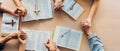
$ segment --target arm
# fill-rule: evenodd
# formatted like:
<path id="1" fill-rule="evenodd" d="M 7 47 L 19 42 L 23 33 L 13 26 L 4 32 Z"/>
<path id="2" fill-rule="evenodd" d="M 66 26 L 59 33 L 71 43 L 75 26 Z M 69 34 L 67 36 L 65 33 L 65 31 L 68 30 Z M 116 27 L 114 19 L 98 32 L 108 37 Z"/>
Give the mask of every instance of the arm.
<path id="1" fill-rule="evenodd" d="M 81 21 L 81 24 L 82 26 L 88 26 L 88 28 L 91 27 L 91 23 L 94 16 L 96 12 L 98 5 L 99 0 L 93 0 L 93 3 L 90 12 L 88 16 L 87 19 Z M 86 32 L 84 32 L 86 34 Z M 87 28 L 87 27 L 86 27 Z M 84 28 L 83 29 L 84 29 Z"/>
<path id="2" fill-rule="evenodd" d="M 19 49 L 19 51 L 25 51 L 25 45 L 27 44 L 20 44 Z"/>
<path id="3" fill-rule="evenodd" d="M 58 10 L 62 9 L 63 5 L 63 0 L 54 0 L 52 1 L 53 5 L 53 9 Z"/>
<path id="4" fill-rule="evenodd" d="M 100 38 L 95 34 L 91 34 L 88 36 L 89 44 L 90 42 L 90 47 L 92 51 L 104 51 L 103 45 L 104 46 Z"/>
<path id="5" fill-rule="evenodd" d="M 52 39 L 47 39 L 49 40 L 45 42 L 45 46 L 47 47 L 49 51 L 60 51 L 56 44 Z"/>
<path id="6" fill-rule="evenodd" d="M 94 16 L 96 12 L 98 5 L 99 0 L 93 0 L 93 3 L 89 14 L 87 20 L 88 18 L 91 22 L 92 20 L 92 19 Z"/>
<path id="7" fill-rule="evenodd" d="M 13 1 L 17 7 L 19 7 L 23 6 L 23 5 L 20 0 L 13 0 Z"/>
<path id="8" fill-rule="evenodd" d="M 25 48 L 27 40 L 27 36 L 25 32 L 21 31 L 18 33 L 18 39 L 20 43 L 19 50 L 20 51 L 25 51 Z"/>
<path id="9" fill-rule="evenodd" d="M 16 12 L 17 10 L 14 11 L 9 9 L 1 4 L 3 3 L 1 1 L 0 3 L 0 10 L 10 14 L 17 17 L 19 16 Z"/>
<path id="10" fill-rule="evenodd" d="M 13 32 L 15 33 L 12 33 L 8 35 L 1 39 L 0 40 L 0 44 L 4 44 L 9 41 L 9 40 L 17 37 L 17 32 Z"/>
<path id="11" fill-rule="evenodd" d="M 0 51 L 4 48 L 4 44 L 10 40 L 11 39 L 16 37 L 17 36 L 17 32 L 10 34 L 9 35 L 5 37 L 0 39 Z"/>
<path id="12" fill-rule="evenodd" d="M 13 0 L 13 1 L 18 8 L 17 8 L 20 12 L 20 16 L 25 17 L 27 15 L 27 11 L 23 4 L 22 4 L 21 0 Z"/>
<path id="13" fill-rule="evenodd" d="M 0 40 L 0 44 L 4 44 L 10 40 L 11 39 L 13 38 L 9 35 L 1 39 Z"/>
<path id="14" fill-rule="evenodd" d="M 10 14 L 13 15 L 13 11 L 3 6 L 2 7 L 1 5 L 0 10 Z"/>

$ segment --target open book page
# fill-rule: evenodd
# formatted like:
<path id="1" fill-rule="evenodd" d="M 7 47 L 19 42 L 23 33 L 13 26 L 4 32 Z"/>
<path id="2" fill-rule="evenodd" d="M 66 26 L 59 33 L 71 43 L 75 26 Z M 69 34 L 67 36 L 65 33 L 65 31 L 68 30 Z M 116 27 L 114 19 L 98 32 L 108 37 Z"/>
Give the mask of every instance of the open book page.
<path id="1" fill-rule="evenodd" d="M 8 34 L 12 33 L 16 31 L 18 31 L 19 25 L 19 18 L 17 17 L 13 17 L 12 15 L 5 13 L 2 15 L 6 17 L 2 17 L 2 20 L 1 33 L 5 34 L 4 33 Z"/>
<path id="2" fill-rule="evenodd" d="M 36 45 L 36 51 L 47 51 L 49 50 L 45 47 L 44 43 L 50 38 L 50 32 L 38 32 L 41 33 L 37 36 Z"/>
<path id="3" fill-rule="evenodd" d="M 48 40 L 49 37 L 50 39 L 50 32 L 41 31 L 33 30 L 23 30 L 27 33 L 28 39 L 26 47 L 26 50 L 30 50 L 39 51 L 47 51 L 49 50 L 45 47 L 44 42 Z"/>
<path id="4" fill-rule="evenodd" d="M 28 13 L 26 17 L 24 17 L 23 21 L 29 21 L 42 19 L 46 19 L 53 18 L 52 5 L 50 0 L 23 0 L 22 2 L 23 4 L 26 8 L 28 12 L 26 13 Z M 35 13 L 35 10 L 38 10 L 38 13 Z"/>
<path id="5" fill-rule="evenodd" d="M 78 51 L 79 50 L 82 38 L 82 34 L 83 36 L 82 32 L 74 30 L 69 28 L 57 26 L 55 32 L 55 34 L 54 39 L 58 46 L 64 47 L 70 49 Z"/>
<path id="6" fill-rule="evenodd" d="M 64 6 L 63 9 L 62 7 L 63 11 L 64 11 L 69 15 L 75 20 L 77 20 L 79 16 L 83 13 L 84 9 L 74 0 L 64 0 L 64 4 L 63 2 Z"/>

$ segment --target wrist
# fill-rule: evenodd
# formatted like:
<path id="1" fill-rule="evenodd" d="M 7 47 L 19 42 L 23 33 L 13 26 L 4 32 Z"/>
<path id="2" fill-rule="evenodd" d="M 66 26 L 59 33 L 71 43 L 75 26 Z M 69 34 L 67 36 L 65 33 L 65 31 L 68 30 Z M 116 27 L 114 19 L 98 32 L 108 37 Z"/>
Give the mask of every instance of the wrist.
<path id="1" fill-rule="evenodd" d="M 58 2 L 63 2 L 63 0 L 55 0 Z"/>
<path id="2" fill-rule="evenodd" d="M 27 44 L 21 43 L 20 42 L 20 47 L 25 47 L 26 45 Z"/>
<path id="3" fill-rule="evenodd" d="M 92 35 L 92 31 L 89 30 L 86 34 L 87 34 L 88 37 L 91 33 Z"/>
<path id="4" fill-rule="evenodd" d="M 21 47 L 22 46 L 26 45 L 26 43 L 22 43 L 20 42 Z"/>
<path id="5" fill-rule="evenodd" d="M 20 44 L 19 49 L 19 51 L 25 51 L 25 48 L 26 44 Z"/>
<path id="6" fill-rule="evenodd" d="M 57 49 L 51 48 L 50 51 L 60 51 L 58 47 L 55 48 Z"/>

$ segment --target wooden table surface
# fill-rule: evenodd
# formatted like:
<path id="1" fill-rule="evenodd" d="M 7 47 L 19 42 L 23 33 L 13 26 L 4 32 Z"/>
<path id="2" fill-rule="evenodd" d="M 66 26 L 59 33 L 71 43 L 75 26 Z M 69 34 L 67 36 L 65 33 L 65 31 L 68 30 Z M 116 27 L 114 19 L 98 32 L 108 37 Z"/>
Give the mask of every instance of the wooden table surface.
<path id="1" fill-rule="evenodd" d="M 98 9 L 92 23 L 92 27 L 93 31 L 97 33 L 98 35 L 102 40 L 104 44 L 105 50 L 106 51 L 120 51 L 120 25 L 120 0 L 100 0 Z M 91 5 L 91 1 L 87 0 L 77 0 L 77 1 L 85 10 L 84 12 L 77 21 L 75 21 L 71 18 L 65 13 L 63 11 L 55 12 L 54 13 L 54 19 L 43 20 L 30 22 L 22 23 L 22 28 L 25 29 L 31 29 L 45 31 L 49 31 L 54 32 L 55 27 L 58 26 L 63 26 L 78 30 L 82 31 L 81 30 L 80 25 L 80 21 L 84 19 L 88 16 L 90 9 Z M 3 51 L 18 51 L 19 45 L 18 46 L 18 41 L 17 39 L 13 39 L 11 40 L 8 42 L 7 42 L 5 47 Z M 83 38 L 81 48 L 80 50 L 83 51 L 90 51 L 90 49 L 88 41 L 86 36 L 83 36 Z M 3 5 L 13 10 L 14 10 L 15 6 L 13 2 L 11 1 L 13 0 L 0 0 L 1 1 L 3 2 Z M 0 20 L 0 29 L 1 27 L 1 21 L 2 15 L 1 13 Z M 66 50 L 62 48 L 62 51 L 68 51 Z"/>

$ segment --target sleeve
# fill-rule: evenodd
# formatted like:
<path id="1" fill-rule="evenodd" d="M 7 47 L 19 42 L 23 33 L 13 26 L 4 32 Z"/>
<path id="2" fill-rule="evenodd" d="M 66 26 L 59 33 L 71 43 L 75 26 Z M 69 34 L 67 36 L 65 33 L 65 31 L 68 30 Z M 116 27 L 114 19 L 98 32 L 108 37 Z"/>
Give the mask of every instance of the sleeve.
<path id="1" fill-rule="evenodd" d="M 0 7 L 2 3 L 3 2 L 0 2 Z"/>
<path id="2" fill-rule="evenodd" d="M 88 36 L 89 41 L 90 45 L 91 51 L 104 51 L 104 47 L 102 46 L 104 46 L 100 38 L 95 34 L 92 34 Z"/>
<path id="3" fill-rule="evenodd" d="M 2 13 L 4 12 L 0 9 L 0 13 Z M 1 7 L 2 3 L 1 1 L 0 3 L 0 7 Z"/>
<path id="4" fill-rule="evenodd" d="M 4 44 L 0 44 L 0 51 L 4 49 Z"/>

